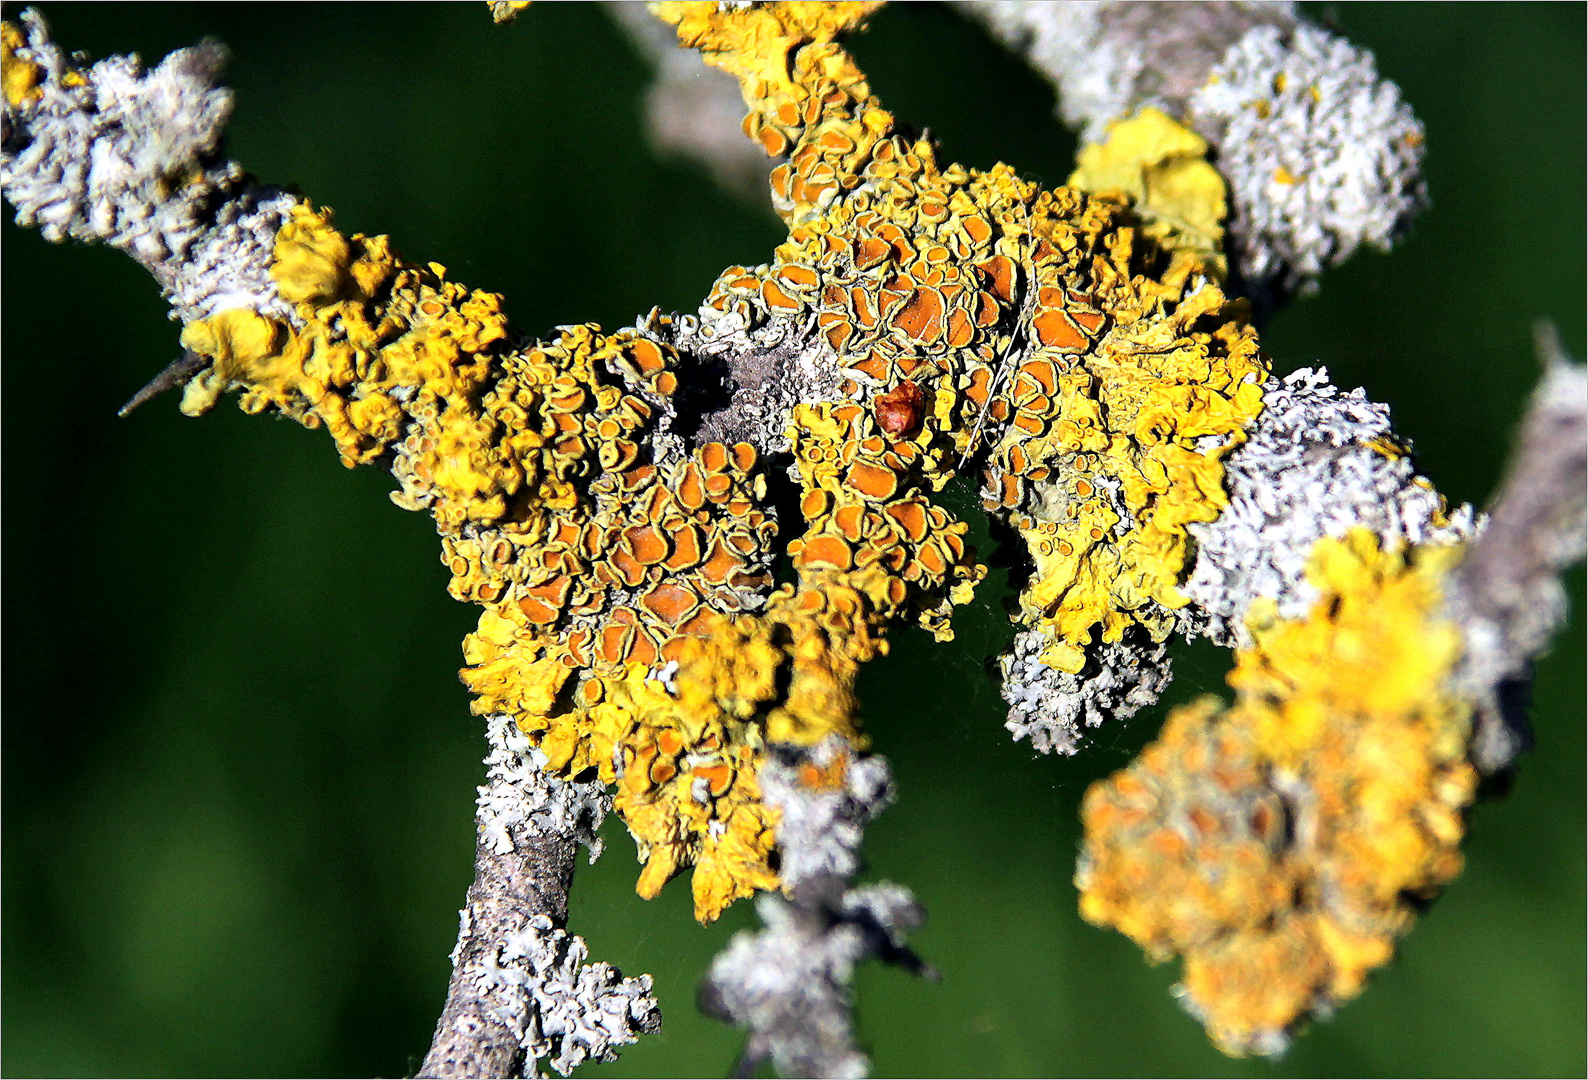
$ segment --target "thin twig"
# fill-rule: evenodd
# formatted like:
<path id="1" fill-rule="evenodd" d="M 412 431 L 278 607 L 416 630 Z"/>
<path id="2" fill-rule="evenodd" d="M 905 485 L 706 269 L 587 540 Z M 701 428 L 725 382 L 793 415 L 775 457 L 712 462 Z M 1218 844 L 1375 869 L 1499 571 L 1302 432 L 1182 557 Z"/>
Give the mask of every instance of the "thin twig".
<path id="1" fill-rule="evenodd" d="M 477 977 L 481 964 L 508 933 L 526 927 L 535 915 L 545 915 L 558 927 L 565 925 L 577 844 L 571 836 L 547 835 L 519 845 L 508 856 L 495 854 L 482 836 L 476 847 L 476 878 L 469 889 L 460 938 L 444 1008 L 419 1076 L 443 1078 L 523 1076 L 526 1071 L 522 1043 L 524 1032 L 508 1021 L 492 986 L 482 986 Z"/>
<path id="2" fill-rule="evenodd" d="M 117 416 L 125 418 L 138 408 L 163 392 L 185 384 L 199 371 L 208 365 L 210 361 L 192 350 L 186 350 L 182 357 L 174 361 L 147 383 L 118 410 Z"/>
<path id="3" fill-rule="evenodd" d="M 1564 568 L 1583 558 L 1588 522 L 1588 381 L 1584 367 L 1569 360 L 1552 325 L 1542 322 L 1535 327 L 1535 345 L 1545 373 L 1521 425 L 1511 466 L 1491 506 L 1488 523 L 1455 573 L 1452 605 L 1467 635 L 1467 652 L 1457 679 L 1479 706 L 1473 758 L 1489 774 L 1507 767 L 1532 741 L 1525 709 L 1532 660 L 1543 651 L 1567 612 L 1567 600 L 1558 577 Z"/>

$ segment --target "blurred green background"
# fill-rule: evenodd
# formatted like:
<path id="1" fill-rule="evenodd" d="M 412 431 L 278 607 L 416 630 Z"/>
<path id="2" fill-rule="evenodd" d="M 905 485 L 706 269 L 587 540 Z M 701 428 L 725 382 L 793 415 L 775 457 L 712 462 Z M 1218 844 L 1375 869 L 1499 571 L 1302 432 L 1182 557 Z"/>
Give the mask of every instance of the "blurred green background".
<path id="1" fill-rule="evenodd" d="M 324 435 L 222 409 L 195 423 L 164 398 L 124 422 L 114 410 L 179 349 L 151 280 L 115 251 L 52 246 L 10 224 L 4 224 L 4 520 L 3 1071 L 9 1075 L 403 1075 L 417 1068 L 439 1009 L 471 858 L 473 797 L 484 741 L 454 671 L 475 611 L 448 599 L 431 521 L 387 503 L 388 478 L 339 468 Z M 910 629 L 862 683 L 868 726 L 896 769 L 901 798 L 867 836 L 872 874 L 912 885 L 932 915 L 915 944 L 944 974 L 937 986 L 871 965 L 858 978 L 858 1013 L 879 1075 L 1583 1075 L 1585 1034 L 1583 572 L 1571 574 L 1572 620 L 1537 673 L 1537 743 L 1509 797 L 1474 810 L 1467 868 L 1365 994 L 1275 1063 L 1226 1060 L 1169 998 L 1174 966 L 1148 967 L 1132 943 L 1079 921 L 1072 882 L 1078 803 L 1088 783 L 1126 764 L 1171 705 L 1221 685 L 1228 657 L 1210 648 L 1185 649 L 1165 703 L 1068 760 L 1043 759 L 1009 739 L 983 664 L 1008 640 L 996 571 L 945 647 Z M 534 331 L 586 319 L 621 326 L 652 306 L 691 311 L 723 265 L 763 262 L 781 235 L 767 210 L 723 195 L 691 167 L 654 160 L 639 125 L 646 70 L 596 7 L 547 3 L 503 29 L 467 6 L 58 5 L 44 9 L 65 48 L 157 57 L 211 34 L 233 48 L 231 153 L 264 179 L 299 185 L 351 231 L 390 232 L 408 256 L 443 261 L 460 281 L 503 292 L 516 323 Z M 1361 255 L 1276 319 L 1264 340 L 1282 371 L 1323 359 L 1338 382 L 1389 402 L 1429 475 L 1452 500 L 1485 501 L 1501 472 L 1512 429 L 1537 374 L 1529 325 L 1548 316 L 1577 356 L 1584 351 L 1584 7 L 1515 5 L 1315 8 L 1314 13 L 1375 53 L 1427 125 L 1432 210 L 1394 256 Z M 1044 85 L 944 7 L 888 8 L 853 46 L 884 102 L 973 167 L 1008 159 L 1027 176 L 1062 183 L 1073 151 Z M 735 1059 L 741 1036 L 695 1014 L 693 991 L 711 956 L 754 915 L 743 903 L 708 930 L 691 920 L 686 880 L 648 904 L 633 896 L 632 844 L 613 820 L 605 859 L 578 874 L 571 920 L 599 959 L 655 976 L 667 1026 L 600 1071 L 615 1075 L 720 1075 Z M 955 504 L 977 522 L 967 490 Z"/>

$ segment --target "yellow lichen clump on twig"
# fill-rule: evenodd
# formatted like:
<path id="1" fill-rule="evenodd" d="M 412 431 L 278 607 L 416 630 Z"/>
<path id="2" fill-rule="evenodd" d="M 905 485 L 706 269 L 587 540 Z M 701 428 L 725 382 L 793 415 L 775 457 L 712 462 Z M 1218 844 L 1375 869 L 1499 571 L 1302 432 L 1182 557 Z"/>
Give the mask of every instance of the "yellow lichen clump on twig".
<path id="1" fill-rule="evenodd" d="M 686 731 L 669 713 L 664 724 L 634 703 L 647 700 L 646 679 L 657 665 L 684 658 L 689 641 L 714 637 L 718 623 L 769 582 L 765 567 L 775 523 L 761 508 L 765 493 L 752 446 L 709 443 L 664 469 L 638 459 L 655 408 L 630 386 L 664 397 L 677 387 L 676 356 L 634 333 L 605 335 L 589 327 L 566 327 L 555 340 L 522 350 L 510 347 L 498 297 L 445 282 L 441 266 L 415 267 L 394 256 L 384 238 L 342 237 L 325 213 L 300 205 L 278 237 L 272 273 L 302 325 L 295 327 L 237 309 L 188 326 L 183 342 L 212 363 L 186 390 L 184 409 L 202 412 L 226 389 L 240 388 L 245 410 L 274 409 L 331 432 L 348 464 L 387 458 L 401 485 L 393 500 L 435 514 L 455 596 L 485 605 L 479 629 L 465 642 L 465 681 L 478 696 L 476 711 L 512 714 L 564 776 L 593 770 L 609 783 L 627 777 L 618 801 L 653 863 L 641 887 L 651 893 L 683 862 L 713 868 L 716 849 L 759 851 L 758 866 L 734 862 L 720 873 L 751 888 L 776 884 L 765 864 L 770 845 L 753 782 L 754 750 L 706 709 Z M 734 892 L 717 883 L 706 894 Z"/>
<path id="2" fill-rule="evenodd" d="M 486 608 L 464 651 L 477 712 L 510 714 L 563 776 L 594 775 L 617 786 L 616 806 L 640 845 L 642 895 L 693 864 L 697 915 L 709 921 L 735 898 L 776 886 L 773 812 L 762 805 L 756 776 L 767 743 L 813 745 L 831 733 L 860 739 L 854 686 L 860 665 L 886 650 L 886 628 L 907 619 L 946 639 L 950 615 L 984 575 L 953 516 L 931 499 L 967 461 L 987 457 L 986 502 L 1026 537 L 1038 570 L 1022 601 L 1024 620 L 1047 629 L 1053 666 L 1078 671 L 1088 646 L 1139 622 L 1162 638 L 1185 561 L 1185 525 L 1214 518 L 1223 503 L 1221 461 L 1259 410 L 1264 365 L 1253 333 L 1216 284 L 1217 268 L 1192 246 L 1152 239 L 1123 196 L 1040 190 L 1001 165 L 985 172 L 938 164 L 931 143 L 902 133 L 834 36 L 860 22 L 874 4 L 791 4 L 719 11 L 712 3 L 655 6 L 708 61 L 739 76 L 751 107 L 745 130 L 776 156 L 772 199 L 791 229 L 769 265 L 724 271 L 704 310 L 752 330 L 773 322 L 804 329 L 806 361 L 830 368 L 831 392 L 793 405 L 785 435 L 798 478 L 802 526 L 786 533 L 795 581 L 771 590 L 776 524 L 767 504 L 765 447 L 707 440 L 662 454 L 654 438 L 679 389 L 678 325 L 668 316 L 616 333 L 565 326 L 551 342 L 524 344 L 508 331 L 498 297 L 447 282 L 441 266 L 405 263 L 381 237 L 343 237 L 325 212 L 300 204 L 278 236 L 272 273 L 296 318 L 292 324 L 237 309 L 188 326 L 183 341 L 211 364 L 188 388 L 183 408 L 199 412 L 234 387 L 248 410 L 271 408 L 331 432 L 347 464 L 386 461 L 401 484 L 396 502 L 435 515 L 455 596 Z"/>
<path id="3" fill-rule="evenodd" d="M 1440 582 L 1460 549 L 1380 550 L 1376 537 L 1361 529 L 1316 544 L 1308 576 L 1321 595 L 1307 618 L 1285 622 L 1261 601 L 1249 619 L 1254 645 L 1241 653 L 1230 679 L 1238 700 L 1226 711 L 1213 698 L 1173 712 L 1161 736 L 1128 768 L 1090 790 L 1083 811 L 1087 837 L 1078 878 L 1083 915 L 1128 934 L 1156 958 L 1184 955 L 1183 998 L 1221 1048 L 1230 1053 L 1276 1052 L 1298 1020 L 1355 996 L 1414 921 L 1417 902 L 1431 897 L 1460 871 L 1464 810 L 1473 799 L 1477 777 L 1467 758 L 1471 710 L 1444 686 L 1460 651 L 1460 632 L 1442 619 Z"/>
<path id="4" fill-rule="evenodd" d="M 1260 381 L 1268 373 L 1254 334 L 1212 280 L 1217 268 L 1193 245 L 1170 251 L 1147 239 L 1120 197 L 1093 198 L 1073 189 L 1044 192 L 1000 166 L 984 173 L 953 165 L 939 169 L 930 143 L 902 138 L 845 53 L 827 39 L 859 18 L 863 5 L 779 5 L 725 14 L 710 4 L 658 4 L 655 9 L 712 63 L 740 77 L 750 109 L 746 132 L 790 160 L 773 171 L 774 202 L 794 227 L 771 267 L 725 273 L 710 303 L 813 313 L 845 376 L 840 392 L 873 402 L 872 416 L 893 416 L 892 398 L 905 388 L 921 396 L 929 420 L 910 442 L 920 449 L 919 474 L 935 489 L 978 447 L 984 432 L 999 431 L 988 472 L 987 508 L 1009 514 L 1038 564 L 1023 603 L 1025 618 L 1050 630 L 1052 666 L 1078 672 L 1094 633 L 1115 642 L 1132 622 L 1143 622 L 1160 641 L 1169 631 L 1168 609 L 1185 603 L 1173 587 L 1185 562 L 1185 525 L 1213 519 L 1223 504 L 1221 456 L 1236 445 L 1261 407 Z M 1213 185 L 1181 185 L 1218 204 L 1183 216 L 1216 222 L 1224 194 L 1215 174 Z M 863 446 L 871 431 L 860 425 L 845 440 Z"/>

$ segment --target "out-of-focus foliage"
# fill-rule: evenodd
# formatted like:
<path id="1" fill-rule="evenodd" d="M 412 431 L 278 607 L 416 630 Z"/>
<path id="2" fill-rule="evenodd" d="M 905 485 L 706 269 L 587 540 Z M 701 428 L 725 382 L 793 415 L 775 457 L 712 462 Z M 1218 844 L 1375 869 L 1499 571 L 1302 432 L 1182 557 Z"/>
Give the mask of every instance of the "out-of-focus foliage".
<path id="1" fill-rule="evenodd" d="M 472 791 L 485 743 L 455 672 L 473 611 L 449 599 L 430 522 L 390 507 L 379 472 L 341 470 L 325 436 L 223 410 L 193 422 L 162 401 L 121 422 L 114 409 L 178 350 L 152 281 L 118 253 L 48 244 L 7 224 L 4 231 L 5 499 L 4 1060 L 8 1075 L 399 1074 L 416 1068 L 440 1005 L 472 848 Z M 598 9 L 547 4 L 500 28 L 472 4 L 399 9 L 61 5 L 44 9 L 61 43 L 100 56 L 135 49 L 152 61 L 209 33 L 230 45 L 237 101 L 229 152 L 266 180 L 297 183 L 350 230 L 387 231 L 410 258 L 443 260 L 460 281 L 504 293 L 514 322 L 534 332 L 587 319 L 618 327 L 651 307 L 693 309 L 723 266 L 763 262 L 783 235 L 776 222 L 646 151 L 638 104 L 648 75 Z M 1073 759 L 1042 759 L 1009 739 L 984 664 L 1013 634 L 999 608 L 1008 577 L 984 534 L 995 568 L 947 647 L 909 630 L 860 682 L 866 726 L 895 767 L 901 799 L 867 834 L 873 873 L 911 884 L 932 915 L 915 943 L 946 976 L 935 986 L 878 968 L 860 975 L 859 1014 L 878 1074 L 1275 1074 L 1275 1066 L 1224 1059 L 1165 993 L 1175 970 L 1145 966 L 1133 944 L 1079 920 L 1071 877 L 1085 785 L 1123 765 L 1172 705 L 1222 685 L 1228 654 L 1189 649 L 1164 702 Z M 1427 126 L 1430 210 L 1394 256 L 1359 256 L 1271 324 L 1263 338 L 1280 371 L 1322 360 L 1340 384 L 1389 402 L 1428 474 L 1453 502 L 1488 497 L 1536 371 L 1528 327 L 1550 316 L 1578 356 L 1584 347 L 1584 9 L 1582 7 L 1339 8 L 1338 30 L 1375 53 Z M 1558 1074 L 1584 1071 L 1584 580 L 1577 570 L 1572 621 L 1540 668 L 1533 715 L 1539 738 L 1508 798 L 1476 809 L 1466 869 L 1360 1001 L 1300 1039 L 1277 1073 Z M 852 47 L 886 106 L 942 139 L 945 158 L 983 167 L 1001 159 L 1050 184 L 1070 175 L 1073 146 L 1042 83 L 946 9 L 904 4 L 883 12 Z M 693 1012 L 694 987 L 711 957 L 754 914 L 741 905 L 708 930 L 694 926 L 683 882 L 648 904 L 632 895 L 631 843 L 615 823 L 607 857 L 577 877 L 571 919 L 599 959 L 655 975 L 667 1026 L 605 1071 L 643 1076 L 726 1071 L 740 1035 Z M 972 491 L 958 490 L 965 518 L 979 520 Z"/>

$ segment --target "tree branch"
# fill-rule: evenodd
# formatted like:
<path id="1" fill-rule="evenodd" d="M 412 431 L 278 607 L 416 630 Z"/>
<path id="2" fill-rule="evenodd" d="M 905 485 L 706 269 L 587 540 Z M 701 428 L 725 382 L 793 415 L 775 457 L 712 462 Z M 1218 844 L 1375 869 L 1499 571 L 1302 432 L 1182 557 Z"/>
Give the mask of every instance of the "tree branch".
<path id="1" fill-rule="evenodd" d="M 501 984 L 490 970 L 500 966 L 500 949 L 509 934 L 523 934 L 537 915 L 558 927 L 566 924 L 567 892 L 572 880 L 577 845 L 570 837 L 553 834 L 528 840 L 507 855 L 498 855 L 482 836 L 476 846 L 475 879 L 468 890 L 458 945 L 452 956 L 453 972 L 433 1041 L 418 1075 L 425 1077 L 451 1078 L 523 1076 L 525 1060 L 524 1041 L 528 1017 L 512 1017 L 500 999 Z"/>
<path id="2" fill-rule="evenodd" d="M 705 65 L 696 51 L 680 48 L 674 33 L 639 3 L 612 2 L 603 4 L 604 11 L 622 31 L 654 74 L 645 96 L 644 109 L 647 136 L 658 158 L 686 161 L 705 170 L 723 191 L 764 208 L 768 174 L 772 164 L 755 144 L 744 138 L 740 126 L 745 107 L 736 80 Z"/>
<path id="3" fill-rule="evenodd" d="M 1476 531 L 1417 475 L 1383 408 L 1309 370 L 1274 378 L 1242 305 L 1221 288 L 1223 189 L 1189 185 L 1215 235 L 1207 250 L 1179 243 L 1164 205 L 1107 191 L 1041 190 L 1008 170 L 939 165 L 932 142 L 898 131 L 836 39 L 868 9 L 659 7 L 686 41 L 745 85 L 751 131 L 772 157 L 775 205 L 792 227 L 773 264 L 728 269 L 696 315 L 652 315 L 614 334 L 572 326 L 539 343 L 509 333 L 499 301 L 394 255 L 384 237 L 342 236 L 325 212 L 251 182 L 217 150 L 229 98 L 215 86 L 216 46 L 176 54 L 146 79 L 132 60 L 72 70 L 31 13 L 7 32 L 6 195 L 49 236 L 109 241 L 150 267 L 187 325 L 193 354 L 150 386 L 190 381 L 183 408 L 203 412 L 225 391 L 331 431 L 345 460 L 391 467 L 401 504 L 436 514 L 456 595 L 486 607 L 464 674 L 490 724 L 489 783 L 480 790 L 476 868 L 426 1076 L 496 1075 L 603 1059 L 659 1022 L 649 983 L 594 964 L 564 928 L 575 851 L 616 799 L 647 863 L 638 887 L 647 897 L 691 863 L 700 919 L 759 889 L 766 930 L 739 937 L 713 968 L 702 1004 L 751 1030 L 745 1064 L 845 1075 L 865 1069 L 849 1013 L 853 965 L 870 954 L 925 969 L 903 943 L 923 912 L 898 886 L 853 887 L 861 831 L 892 795 L 884 761 L 859 756 L 855 679 L 894 625 L 913 620 L 942 638 L 984 571 L 963 543 L 964 526 L 928 498 L 970 461 L 985 465 L 984 505 L 1014 528 L 1035 566 L 1003 681 L 1012 730 L 1041 749 L 1074 752 L 1086 727 L 1150 703 L 1169 679 L 1163 641 L 1173 630 L 1238 646 L 1237 707 L 1180 709 L 1154 751 L 1091 797 L 1082 909 L 1163 951 L 1188 953 L 1187 1001 L 1231 1052 L 1275 1052 L 1298 1020 L 1351 996 L 1410 921 L 1406 897 L 1432 895 L 1452 874 L 1470 787 L 1468 710 L 1446 699 L 1453 658 L 1437 595 L 1445 558 Z M 1212 142 L 1233 194 L 1236 277 L 1273 303 L 1361 243 L 1388 243 L 1420 203 L 1419 126 L 1361 54 L 1275 9 L 1166 37 L 1143 9 L 1102 4 L 1066 12 L 1100 34 L 1146 39 L 1186 60 L 1155 81 L 1136 55 L 1112 100 L 1170 105 L 1202 134 L 1160 124 L 1154 147 L 1202 177 Z M 1515 679 L 1557 618 L 1555 571 L 1582 543 L 1581 369 L 1551 390 L 1487 536 L 1473 544 L 1451 603 L 1466 614 L 1468 696 Z M 797 582 L 772 580 L 779 485 L 806 531 L 786 546 Z M 1405 654 L 1389 690 L 1354 675 L 1378 632 Z M 1520 738 L 1479 727 L 1474 758 L 1498 768 Z M 1388 857 L 1365 839 L 1384 820 L 1414 834 Z M 1343 145 L 1373 148 L 1356 174 L 1321 167 Z M 1212 896 L 1188 937 L 1183 924 L 1209 881 L 1256 895 Z M 1281 123 L 1252 126 L 1248 97 L 1273 93 Z M 1226 838 L 1240 873 L 1217 871 Z"/>
<path id="4" fill-rule="evenodd" d="M 1511 466 L 1492 502 L 1485 527 L 1453 574 L 1451 607 L 1466 632 L 1466 652 L 1456 675 L 1457 685 L 1479 706 L 1473 753 L 1478 766 L 1489 774 L 1508 767 L 1532 742 L 1525 709 L 1532 660 L 1544 651 L 1568 614 L 1568 601 L 1559 579 L 1564 569 L 1583 558 L 1585 547 L 1585 501 L 1588 490 L 1588 386 L 1583 365 L 1570 361 L 1552 324 L 1540 323 L 1536 329 L 1536 350 L 1545 372 L 1519 428 Z"/>
<path id="5" fill-rule="evenodd" d="M 585 1060 L 615 1061 L 618 1047 L 659 1028 L 661 1019 L 648 976 L 628 980 L 606 964 L 585 965 L 585 943 L 564 931 L 577 847 L 581 842 L 590 847 L 592 862 L 601 850 L 595 833 L 612 802 L 603 784 L 558 781 L 544 775 L 545 755 L 533 748 L 508 716 L 489 717 L 488 784 L 479 789 L 475 878 L 467 893 L 445 1006 L 419 1075 L 441 1079 L 538 1075 L 537 1060 L 545 1058 L 563 1075 Z"/>

